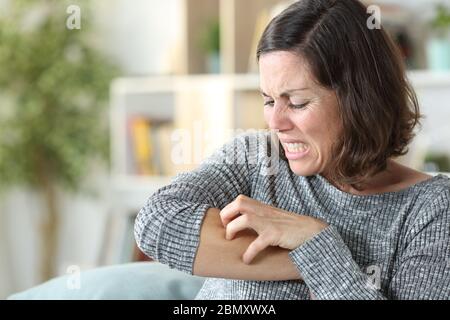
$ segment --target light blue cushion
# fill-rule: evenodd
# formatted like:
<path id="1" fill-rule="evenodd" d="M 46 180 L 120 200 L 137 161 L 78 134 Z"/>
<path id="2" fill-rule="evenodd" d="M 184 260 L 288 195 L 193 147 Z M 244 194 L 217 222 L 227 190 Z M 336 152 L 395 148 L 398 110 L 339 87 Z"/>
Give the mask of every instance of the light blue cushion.
<path id="1" fill-rule="evenodd" d="M 140 262 L 113 266 L 103 267 L 79 273 L 79 282 L 74 282 L 70 275 L 59 277 L 25 291 L 10 296 L 9 299 L 20 300 L 33 300 L 38 299 L 45 300 L 49 299 L 64 300 L 121 299 L 119 300 L 133 299 L 151 300 L 156 299 L 167 300 L 176 299 L 194 299 L 196 294 L 201 288 L 204 278 L 192 276 L 170 268 L 159 263 L 153 262 Z M 79 289 L 74 289 L 77 283 L 79 283 Z"/>

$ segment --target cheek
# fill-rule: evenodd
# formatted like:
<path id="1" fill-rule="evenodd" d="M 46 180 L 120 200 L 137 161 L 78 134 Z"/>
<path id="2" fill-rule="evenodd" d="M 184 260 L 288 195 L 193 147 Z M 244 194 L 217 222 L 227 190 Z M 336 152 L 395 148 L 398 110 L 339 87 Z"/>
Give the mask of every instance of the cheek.
<path id="1" fill-rule="evenodd" d="M 335 124 L 333 123 L 328 123 L 328 124 L 324 122 L 322 126 L 320 128 L 320 132 L 317 132 L 317 137 L 318 149 L 319 149 L 322 156 L 322 157 L 327 159 L 331 157 L 332 157 L 333 147 L 335 143 L 338 138 L 339 137 L 337 133 L 334 129 Z"/>
<path id="2" fill-rule="evenodd" d="M 298 116 L 295 121 L 296 126 L 302 131 L 306 138 L 309 142 L 313 146 L 316 151 L 321 153 L 328 152 L 331 144 L 332 144 L 336 137 L 333 129 L 334 125 L 328 121 L 325 121 L 326 118 L 317 114 L 311 112 L 307 114 L 305 113 Z"/>
<path id="3" fill-rule="evenodd" d="M 305 137 L 314 140 L 321 131 L 321 122 L 312 110 L 307 110 L 300 112 L 293 117 L 292 121 L 294 124 Z"/>

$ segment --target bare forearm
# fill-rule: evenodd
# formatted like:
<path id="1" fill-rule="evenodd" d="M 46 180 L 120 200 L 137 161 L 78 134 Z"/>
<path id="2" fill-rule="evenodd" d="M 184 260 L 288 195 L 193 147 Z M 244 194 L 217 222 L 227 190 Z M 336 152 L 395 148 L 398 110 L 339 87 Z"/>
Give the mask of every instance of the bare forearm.
<path id="1" fill-rule="evenodd" d="M 193 273 L 198 276 L 248 280 L 296 280 L 301 279 L 298 271 L 288 256 L 289 251 L 278 247 L 269 247 L 264 250 L 254 259 L 250 265 L 243 263 L 242 256 L 249 245 L 257 236 L 255 232 L 248 230 L 239 232 L 233 240 L 225 240 L 225 229 L 221 222 L 218 209 L 209 209 L 205 216 L 202 226 L 200 236 L 200 243 L 195 260 Z"/>

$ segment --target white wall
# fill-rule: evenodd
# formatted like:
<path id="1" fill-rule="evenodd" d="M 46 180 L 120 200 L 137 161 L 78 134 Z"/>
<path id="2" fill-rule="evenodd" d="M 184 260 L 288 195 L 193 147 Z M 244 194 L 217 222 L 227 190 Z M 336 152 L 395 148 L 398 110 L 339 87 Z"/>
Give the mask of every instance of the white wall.
<path id="1" fill-rule="evenodd" d="M 20 290 L 38 282 L 38 273 L 36 269 L 38 265 L 38 256 L 40 248 L 37 236 L 37 230 L 36 226 L 42 213 L 42 203 L 36 194 L 29 190 L 22 188 L 14 188 L 2 198 L 0 211 L 3 219 L 5 233 L 2 234 L 2 240 L 6 245 L 6 256 L 1 257 L 7 261 L 7 274 L 2 276 L 2 283 L 8 284 L 9 290 Z"/>
<path id="2" fill-rule="evenodd" d="M 10 255 L 9 251 L 10 247 L 6 241 L 6 236 L 5 236 L 8 231 L 5 221 L 5 217 L 4 210 L 0 210 L 0 299 L 7 296 L 11 292 L 12 288 L 12 284 L 9 276 L 11 272 L 10 259 Z M 0 204 L 4 203 L 0 197 Z"/>
<path id="3" fill-rule="evenodd" d="M 450 86 L 447 88 L 430 88 L 426 90 L 423 89 L 417 90 L 421 111 L 425 116 L 422 122 L 423 126 L 420 135 L 423 139 L 424 143 L 428 144 L 430 151 L 440 153 L 450 154 L 450 107 L 449 103 L 450 99 Z"/>
<path id="4" fill-rule="evenodd" d="M 98 31 L 98 40 L 101 47 L 120 63 L 126 75 L 170 74 L 173 68 L 172 54 L 176 47 L 182 24 L 182 13 L 180 5 L 184 0 L 106 0 L 96 0 L 95 5 L 96 24 Z"/>
<path id="5" fill-rule="evenodd" d="M 36 193 L 24 188 L 15 188 L 2 197 L 0 204 L 0 230 L 1 234 L 0 249 L 0 299 L 12 293 L 26 289 L 41 282 L 39 277 L 40 251 L 39 225 L 45 211 L 42 201 Z M 60 193 L 61 230 L 59 237 L 59 248 L 57 256 L 57 271 L 60 276 L 65 273 L 68 265 L 78 265 L 83 271 L 98 265 L 100 252 L 104 237 L 104 232 L 107 216 L 110 210 L 110 199 L 109 180 L 106 170 L 97 166 L 90 175 L 85 187 L 92 190 L 97 190 L 97 195 L 76 194 Z"/>

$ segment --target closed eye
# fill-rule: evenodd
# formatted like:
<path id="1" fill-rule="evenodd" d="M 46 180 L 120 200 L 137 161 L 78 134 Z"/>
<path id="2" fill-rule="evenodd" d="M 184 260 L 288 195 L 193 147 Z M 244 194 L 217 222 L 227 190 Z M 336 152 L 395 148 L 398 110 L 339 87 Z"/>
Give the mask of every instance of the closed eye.
<path id="1" fill-rule="evenodd" d="M 309 103 L 310 102 L 305 102 L 307 103 L 299 104 L 289 104 L 289 107 L 293 109 L 302 109 L 306 107 Z M 274 103 L 274 101 L 273 100 L 269 100 L 264 102 L 264 106 L 268 106 L 273 107 Z"/>
<path id="2" fill-rule="evenodd" d="M 302 109 L 306 107 L 309 103 L 310 102 L 305 102 L 307 103 L 300 104 L 294 105 L 296 104 L 292 104 L 288 105 L 291 107 L 289 108 L 296 109 Z"/>

